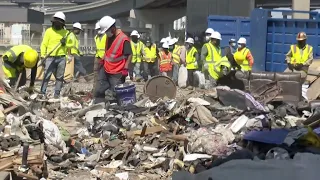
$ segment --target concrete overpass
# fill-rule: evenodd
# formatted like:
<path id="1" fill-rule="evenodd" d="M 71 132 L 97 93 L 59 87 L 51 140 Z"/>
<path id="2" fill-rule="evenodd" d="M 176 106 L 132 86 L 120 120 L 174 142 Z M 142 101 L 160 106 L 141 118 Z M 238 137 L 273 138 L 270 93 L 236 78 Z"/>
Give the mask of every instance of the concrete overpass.
<path id="1" fill-rule="evenodd" d="M 292 7 L 297 10 L 310 10 L 310 6 L 320 6 L 320 0 L 240 0 L 242 1 L 236 0 L 102 0 L 86 4 L 62 8 L 58 11 L 62 11 L 66 14 L 68 23 L 79 22 L 90 24 L 93 24 L 104 15 L 109 15 L 119 19 L 123 27 L 124 26 L 130 26 L 134 28 L 142 27 L 139 25 L 152 24 L 152 36 L 156 41 L 161 37 L 167 36 L 168 32 L 173 31 L 173 21 L 183 16 L 187 15 L 188 31 L 195 31 L 204 30 L 207 24 L 206 19 L 209 14 L 221 15 L 242 16 L 249 16 L 252 9 L 256 7 L 262 7 L 271 8 L 284 6 L 285 7 Z M 45 23 L 50 23 L 50 19 L 57 10 L 48 10 L 45 14 Z M 130 24 L 128 21 L 128 17 L 130 17 Z"/>

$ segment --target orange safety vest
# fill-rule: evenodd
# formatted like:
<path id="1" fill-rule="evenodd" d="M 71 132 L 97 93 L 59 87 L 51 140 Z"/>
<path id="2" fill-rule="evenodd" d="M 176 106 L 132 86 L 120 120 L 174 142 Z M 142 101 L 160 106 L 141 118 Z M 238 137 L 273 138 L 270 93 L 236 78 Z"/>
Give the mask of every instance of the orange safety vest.
<path id="1" fill-rule="evenodd" d="M 159 66 L 160 72 L 167 72 L 172 70 L 172 56 L 171 51 L 170 53 L 169 51 L 167 55 L 164 51 L 160 51 L 162 52 L 159 52 L 160 62 L 159 61 Z"/>
<path id="2" fill-rule="evenodd" d="M 123 54 L 124 43 L 125 41 L 129 41 L 129 38 L 121 31 L 117 36 L 113 42 L 110 47 L 107 48 L 104 59 L 104 67 L 106 72 L 112 74 L 116 74 L 120 73 L 123 69 L 125 65 L 126 61 L 126 56 L 123 55 L 122 52 Z"/>

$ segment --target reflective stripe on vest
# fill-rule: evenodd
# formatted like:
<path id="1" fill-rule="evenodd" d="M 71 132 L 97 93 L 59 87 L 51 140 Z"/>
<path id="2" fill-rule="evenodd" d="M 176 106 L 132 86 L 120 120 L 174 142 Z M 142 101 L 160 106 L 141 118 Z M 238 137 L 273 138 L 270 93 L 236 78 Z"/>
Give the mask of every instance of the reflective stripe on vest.
<path id="1" fill-rule="evenodd" d="M 210 64 L 213 64 L 215 61 L 214 56 L 214 54 L 215 56 L 214 51 L 219 54 L 220 57 L 221 55 L 221 51 L 220 47 L 218 51 L 217 48 L 211 44 L 209 43 L 206 44 L 208 52 L 208 53 L 207 57 L 210 57 L 210 60 L 209 58 L 206 58 L 206 62 Z M 217 60 L 219 60 L 218 58 Z"/>
<path id="2" fill-rule="evenodd" d="M 175 49 L 174 49 L 172 54 L 173 60 L 175 63 L 180 64 L 180 60 L 181 46 L 178 46 L 176 45 Z"/>
<path id="3" fill-rule="evenodd" d="M 195 65 L 197 58 L 196 60 L 195 53 L 197 53 L 197 49 L 194 47 L 192 47 L 190 51 L 187 53 L 186 60 L 186 64 L 187 62 L 186 67 L 188 69 L 196 69 L 198 67 L 196 63 Z"/>
<path id="4" fill-rule="evenodd" d="M 303 50 L 302 51 L 302 55 L 301 53 L 301 49 L 300 49 L 295 45 L 291 45 L 291 49 L 293 58 L 291 58 L 291 62 L 292 64 L 296 63 L 303 64 L 308 60 L 309 56 L 312 51 L 312 46 L 308 45 L 307 44 Z"/>
<path id="5" fill-rule="evenodd" d="M 15 52 L 11 49 L 7 50 L 8 51 L 4 54 L 6 55 L 8 53 L 12 54 L 11 55 L 11 58 L 14 60 L 18 59 L 17 58 L 17 56 Z M 9 60 L 9 57 L 8 58 Z"/>
<path id="6" fill-rule="evenodd" d="M 126 56 L 123 55 L 117 58 L 113 58 L 116 56 L 116 53 L 121 44 L 122 41 L 126 38 L 125 35 L 121 34 L 121 38 L 120 36 L 119 39 L 114 40 L 116 41 L 116 44 L 114 48 L 111 53 L 110 57 L 106 57 L 103 59 L 109 62 L 117 62 L 123 60 Z"/>
<path id="7" fill-rule="evenodd" d="M 143 47 L 142 43 L 139 40 L 135 45 L 131 40 L 130 44 L 131 42 L 132 53 L 132 57 L 131 61 L 134 63 L 135 62 L 141 62 L 141 51 Z"/>
<path id="8" fill-rule="evenodd" d="M 104 36 L 100 36 L 96 35 L 95 37 L 96 51 L 96 57 L 102 58 L 103 57 L 105 53 L 105 49 L 107 38 L 106 34 L 102 35 Z"/>
<path id="9" fill-rule="evenodd" d="M 156 45 L 152 45 L 151 48 L 146 47 L 145 49 L 144 47 L 145 55 L 144 60 L 147 62 L 154 62 L 157 57 L 156 52 L 157 52 L 156 49 Z"/>

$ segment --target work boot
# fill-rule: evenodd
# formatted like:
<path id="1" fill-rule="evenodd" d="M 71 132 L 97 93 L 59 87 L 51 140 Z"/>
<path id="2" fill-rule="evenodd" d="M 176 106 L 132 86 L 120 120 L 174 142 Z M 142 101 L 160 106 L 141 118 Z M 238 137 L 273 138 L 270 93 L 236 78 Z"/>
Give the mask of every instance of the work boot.
<path id="1" fill-rule="evenodd" d="M 92 79 L 88 76 L 84 76 L 84 80 L 85 78 L 86 82 L 90 82 L 91 80 Z"/>

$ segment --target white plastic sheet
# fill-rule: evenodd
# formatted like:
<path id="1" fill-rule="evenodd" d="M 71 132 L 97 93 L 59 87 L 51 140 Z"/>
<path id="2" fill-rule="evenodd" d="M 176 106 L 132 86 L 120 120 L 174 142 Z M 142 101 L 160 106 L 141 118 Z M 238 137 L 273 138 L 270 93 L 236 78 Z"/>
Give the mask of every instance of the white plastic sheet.
<path id="1" fill-rule="evenodd" d="M 188 74 L 187 68 L 182 65 L 181 65 L 179 69 L 178 84 L 179 87 L 181 88 L 185 88 L 187 86 L 187 82 Z"/>

